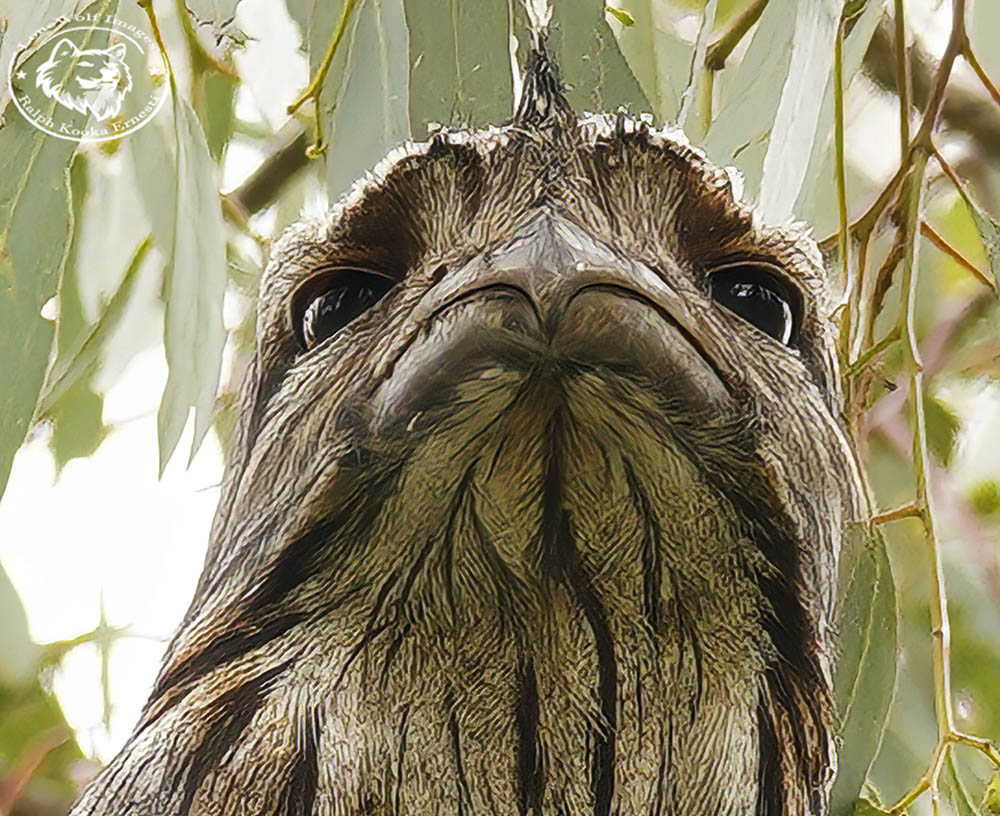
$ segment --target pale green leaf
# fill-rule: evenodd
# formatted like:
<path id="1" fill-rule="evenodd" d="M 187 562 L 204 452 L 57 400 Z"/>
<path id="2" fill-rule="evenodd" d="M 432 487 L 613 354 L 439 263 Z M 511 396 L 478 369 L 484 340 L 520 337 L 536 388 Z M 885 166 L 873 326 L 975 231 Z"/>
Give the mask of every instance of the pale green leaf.
<path id="1" fill-rule="evenodd" d="M 98 319 L 72 348 L 60 353 L 48 375 L 43 393 L 39 401 L 39 413 L 43 415 L 51 412 L 66 392 L 82 380 L 88 379 L 96 370 L 101 360 L 102 353 L 110 337 L 117 327 L 131 301 L 132 295 L 144 260 L 152 242 L 148 237 L 137 248 L 117 290 L 105 307 Z"/>
<path id="2" fill-rule="evenodd" d="M 409 114 L 412 131 L 417 138 L 425 138 L 429 123 L 457 126 L 479 126 L 498 123 L 510 117 L 513 105 L 513 81 L 508 50 L 507 32 L 509 24 L 506 3 L 457 3 L 443 4 L 438 0 L 403 0 L 409 34 Z"/>
<path id="3" fill-rule="evenodd" d="M 321 94 L 324 138 L 326 142 L 327 189 L 331 200 L 339 198 L 364 171 L 370 169 L 392 148 L 409 139 L 408 94 L 409 77 L 407 31 L 402 0 L 362 0 L 355 11 Z M 323 24 L 315 17 L 310 35 L 310 67 L 314 72 L 325 51 L 340 10 L 335 7 L 336 15 L 322 14 Z"/>
<path id="4" fill-rule="evenodd" d="M 790 3 L 771 2 L 764 9 L 746 53 L 740 62 L 729 61 L 717 80 L 721 96 L 716 113 L 703 145 L 710 157 L 720 165 L 734 164 L 743 172 L 747 196 L 754 197 L 759 190 L 766 139 L 773 124 L 788 73 L 797 15 L 790 12 Z"/>
<path id="5" fill-rule="evenodd" d="M 191 452 L 193 457 L 211 423 L 226 334 L 222 316 L 222 305 L 226 282 L 225 242 L 216 177 L 216 167 L 210 156 L 201 127 L 190 106 L 173 87 L 173 110 L 177 145 L 174 225 L 165 280 L 164 344 L 169 371 L 157 418 L 161 474 L 179 439 L 192 407 L 196 413 Z"/>
<path id="6" fill-rule="evenodd" d="M 984 794 L 983 807 L 986 812 L 992 815 L 1000 814 L 1000 771 L 993 774 L 993 776 Z"/>
<path id="7" fill-rule="evenodd" d="M 0 619 L 5 623 L 0 628 L 0 685 L 18 685 L 28 682 L 34 675 L 37 670 L 40 653 L 29 634 L 27 616 L 20 598 L 8 575 L 0 564 Z"/>
<path id="8" fill-rule="evenodd" d="M 72 224 L 69 210 L 67 169 L 76 146 L 72 141 L 51 138 L 27 123 L 12 105 L 6 112 L 6 125 L 0 132 L 0 283 L 3 295 L 0 299 L 0 324 L 8 341 L 0 346 L 0 492 L 5 488 L 14 454 L 20 445 L 32 417 L 53 340 L 53 324 L 40 316 L 42 305 L 55 294 L 60 271 L 66 256 Z M 99 6 L 90 6 L 93 11 L 112 12 L 113 0 L 106 0 Z M 106 42 L 106 33 L 90 34 L 90 42 L 96 45 Z M 83 125 L 86 117 L 79 115 L 73 126 Z"/>
<path id="9" fill-rule="evenodd" d="M 836 207 L 832 204 L 835 194 L 832 171 L 834 98 L 833 78 L 832 73 L 825 89 L 817 127 L 817 135 L 814 141 L 805 178 L 796 203 L 796 214 L 816 226 L 816 221 L 821 211 L 836 212 Z M 868 0 L 861 14 L 848 29 L 845 37 L 842 81 L 845 90 L 859 71 L 865 54 L 885 9 L 886 0 Z M 828 172 L 822 172 L 827 166 L 832 169 Z"/>
<path id="10" fill-rule="evenodd" d="M 795 23 L 790 60 L 763 163 L 760 194 L 760 213 L 765 220 L 780 223 L 789 219 L 804 181 L 817 130 L 823 98 L 833 66 L 833 45 L 841 11 L 840 3 L 835 0 L 800 0 L 795 6 Z"/>
<path id="11" fill-rule="evenodd" d="M 897 607 L 894 582 L 882 535 L 876 527 L 869 535 L 861 525 L 854 525 L 845 538 L 840 558 L 839 595 L 837 622 L 837 662 L 834 681 L 839 725 L 838 769 L 831 795 L 831 816 L 850 816 L 860 795 L 872 763 L 878 753 L 895 690 L 898 660 Z"/>
<path id="12" fill-rule="evenodd" d="M 616 34 L 617 41 L 629 67 L 638 81 L 658 120 L 665 123 L 674 121 L 680 108 L 681 100 L 688 81 L 695 46 L 676 35 L 664 13 L 664 7 L 655 0 L 621 0 L 620 6 L 636 21 L 634 26 L 621 28 Z"/>

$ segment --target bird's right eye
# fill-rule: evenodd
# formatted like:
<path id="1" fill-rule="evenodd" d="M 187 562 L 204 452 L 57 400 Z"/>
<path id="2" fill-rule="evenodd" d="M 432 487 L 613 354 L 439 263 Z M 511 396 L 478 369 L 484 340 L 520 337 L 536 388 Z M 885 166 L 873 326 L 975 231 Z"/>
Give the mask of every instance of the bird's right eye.
<path id="1" fill-rule="evenodd" d="M 381 299 L 394 285 L 396 281 L 387 275 L 370 270 L 350 268 L 335 269 L 322 276 L 321 280 L 309 283 L 307 291 L 301 292 L 293 309 L 293 318 L 296 335 L 302 348 L 306 350 L 312 349 L 347 325 Z"/>

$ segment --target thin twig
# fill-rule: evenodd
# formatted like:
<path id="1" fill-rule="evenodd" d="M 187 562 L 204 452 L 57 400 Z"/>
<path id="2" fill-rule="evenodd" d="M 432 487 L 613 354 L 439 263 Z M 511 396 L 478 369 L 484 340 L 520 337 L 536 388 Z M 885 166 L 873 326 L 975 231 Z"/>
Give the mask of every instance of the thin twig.
<path id="1" fill-rule="evenodd" d="M 892 510 L 872 516 L 869 522 L 873 525 L 880 525 L 894 521 L 919 516 L 921 512 L 921 508 L 914 500 Z"/>
<path id="2" fill-rule="evenodd" d="M 950 244 L 925 220 L 920 221 L 920 232 L 925 237 L 935 246 L 954 260 L 981 282 L 992 289 L 997 288 L 991 277 L 984 272 L 968 259 L 956 248 Z"/>
<path id="3" fill-rule="evenodd" d="M 996 103 L 1000 106 L 1000 89 L 994 84 L 981 64 L 972 49 L 970 44 L 967 43 L 962 55 L 975 73 L 984 87 Z"/>
<path id="4" fill-rule="evenodd" d="M 757 22 L 767 5 L 768 0 L 754 0 L 733 22 L 727 30 L 708 47 L 704 63 L 706 68 L 713 72 L 723 69 L 728 58 L 732 52 L 753 25 Z"/>

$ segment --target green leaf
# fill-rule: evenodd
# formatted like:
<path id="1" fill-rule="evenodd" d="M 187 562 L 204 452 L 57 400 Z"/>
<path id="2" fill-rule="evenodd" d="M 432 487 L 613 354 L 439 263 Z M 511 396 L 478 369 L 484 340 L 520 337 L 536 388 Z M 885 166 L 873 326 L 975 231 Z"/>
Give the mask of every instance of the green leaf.
<path id="1" fill-rule="evenodd" d="M 611 6 L 606 6 L 606 12 L 611 15 L 620 22 L 623 26 L 630 27 L 635 25 L 635 19 L 626 11 L 624 9 Z"/>
<path id="2" fill-rule="evenodd" d="M 234 106 L 236 83 L 229 77 L 214 71 L 207 71 L 202 78 L 204 93 L 204 113 L 205 135 L 210 155 L 217 162 L 221 161 L 223 151 L 232 135 L 234 122 Z"/>
<path id="3" fill-rule="evenodd" d="M 991 215 L 982 209 L 966 196 L 965 200 L 985 248 L 995 291 L 1000 280 L 1000 223 Z"/>
<path id="4" fill-rule="evenodd" d="M 67 168 L 76 147 L 75 142 L 51 137 L 34 128 L 10 105 L 5 113 L 6 125 L 0 132 L 0 293 L 0 322 L 7 340 L 0 347 L 0 495 L 5 488 L 14 456 L 23 439 L 33 414 L 53 339 L 53 324 L 40 316 L 42 305 L 55 294 L 60 271 L 66 259 L 71 221 L 69 210 Z M 104 0 L 87 8 L 101 14 L 114 10 L 114 0 Z M 90 34 L 90 42 L 97 47 L 106 41 L 107 33 Z M 75 125 L 82 124 L 86 116 L 80 115 Z"/>
<path id="5" fill-rule="evenodd" d="M 856 801 L 851 816 L 885 816 L 890 812 L 877 806 L 864 797 Z"/>
<path id="6" fill-rule="evenodd" d="M 82 343 L 88 327 L 80 297 L 79 278 L 79 249 L 82 224 L 83 205 L 88 193 L 88 164 L 84 154 L 77 154 L 70 168 L 70 191 L 73 227 L 71 244 L 59 283 L 58 294 L 59 309 L 56 327 L 56 357 L 53 368 L 65 363 Z M 96 450 L 106 434 L 103 418 L 103 398 L 92 389 L 89 375 L 86 381 L 75 381 L 46 413 L 43 418 L 51 421 L 53 426 L 49 446 L 54 456 L 58 473 L 73 458 L 88 456 Z"/>
<path id="7" fill-rule="evenodd" d="M 173 231 L 165 280 L 164 343 L 169 372 L 157 417 L 161 475 L 181 435 L 191 408 L 195 410 L 195 424 L 190 457 L 194 456 L 211 424 L 226 335 L 222 314 L 222 305 L 226 282 L 225 242 L 216 177 L 217 169 L 210 156 L 200 124 L 189 104 L 181 98 L 172 80 L 174 123 L 177 143 L 176 162 L 177 181 L 173 203 Z"/>
<path id="8" fill-rule="evenodd" d="M 327 191 L 331 201 L 338 199 L 364 171 L 370 169 L 392 148 L 409 138 L 409 77 L 407 27 L 402 0 L 359 0 L 328 71 L 320 96 L 322 134 L 326 145 Z M 310 0 L 289 2 L 289 12 L 298 23 L 308 48 L 311 77 L 316 75 L 339 21 L 342 4 Z"/>
<path id="9" fill-rule="evenodd" d="M 867 532 L 862 525 L 856 525 L 848 531 L 840 556 L 839 594 L 840 599 L 837 617 L 837 661 L 834 683 L 839 723 L 839 742 L 837 774 L 831 794 L 831 816 L 850 816 L 880 747 L 896 685 L 898 656 L 897 607 L 894 582 L 882 535 L 877 528 Z"/>
<path id="10" fill-rule="evenodd" d="M 924 397 L 924 409 L 928 447 L 941 464 L 947 467 L 951 464 L 959 431 L 962 427 L 959 418 L 952 408 L 929 393 L 925 392 Z"/>
<path id="11" fill-rule="evenodd" d="M 553 16 L 549 27 L 551 47 L 558 62 L 568 101 L 576 111 L 613 111 L 624 106 L 634 113 L 651 111 L 650 104 L 621 51 L 606 17 L 604 0 L 578 0 L 574 3 L 556 2 L 553 6 Z M 520 66 L 524 64 L 528 41 L 527 18 L 521 3 L 514 3 L 515 34 L 519 41 Z"/>
<path id="12" fill-rule="evenodd" d="M 74 348 L 58 357 L 48 375 L 44 391 L 39 401 L 39 413 L 44 415 L 53 411 L 57 402 L 80 381 L 88 379 L 100 362 L 103 349 L 118 325 L 130 301 L 143 262 L 152 244 L 151 238 L 147 237 L 136 250 L 117 290 L 105 307 L 97 321 L 92 325 Z"/>
<path id="13" fill-rule="evenodd" d="M 993 774 L 993 776 L 985 791 L 983 801 L 983 807 L 986 812 L 992 816 L 1000 813 L 1000 771 Z"/>
<path id="14" fill-rule="evenodd" d="M 763 163 L 760 193 L 760 209 L 763 220 L 780 223 L 789 219 L 806 177 L 809 160 L 816 137 L 823 97 L 833 66 L 833 44 L 842 8 L 836 0 L 801 0 L 795 6 L 795 20 L 791 54 Z"/>
<path id="15" fill-rule="evenodd" d="M 391 149 L 409 138 L 408 97 L 408 37 L 402 0 L 364 0 L 355 12 L 348 34 L 349 42 L 342 41 L 339 53 L 346 59 L 342 71 L 328 74 L 321 96 L 326 142 L 327 189 L 331 201 L 339 198 L 364 171 L 370 169 Z M 316 45 L 317 28 L 311 40 L 310 65 L 315 70 Z M 328 37 L 332 28 L 323 31 L 323 37 Z"/>
<path id="16" fill-rule="evenodd" d="M 735 164 L 744 174 L 748 196 L 753 197 L 759 190 L 765 144 L 776 114 L 788 73 L 793 44 L 796 15 L 789 12 L 789 4 L 772 2 L 764 9 L 742 62 L 727 65 L 715 83 L 720 86 L 721 101 L 704 143 L 705 151 L 719 165 Z"/>
<path id="17" fill-rule="evenodd" d="M 5 623 L 0 629 L 0 684 L 13 686 L 28 683 L 37 671 L 40 652 L 30 637 L 26 612 L 13 584 L 3 568 L 0 564 L 0 619 Z"/>
<path id="18" fill-rule="evenodd" d="M 621 0 L 620 6 L 635 20 L 635 25 L 623 28 L 616 33 L 617 41 L 630 69 L 638 81 L 658 120 L 662 122 L 674 122 L 680 107 L 681 99 L 689 78 L 694 46 L 654 22 L 657 0 Z"/>
<path id="19" fill-rule="evenodd" d="M 993 480 L 987 480 L 977 483 L 971 490 L 969 496 L 969 503 L 971 507 L 979 516 L 990 516 L 1000 514 L 1000 482 Z"/>
<path id="20" fill-rule="evenodd" d="M 836 213 L 834 187 L 831 183 L 833 163 L 834 98 L 833 79 L 832 73 L 825 89 L 817 127 L 817 137 L 814 141 L 804 182 L 796 204 L 796 213 L 810 222 L 816 228 L 820 212 Z M 849 27 L 845 37 L 842 82 L 846 89 L 858 73 L 875 31 L 883 16 L 885 0 L 871 0 L 865 4 L 860 16 Z M 830 170 L 823 173 L 828 161 Z"/>
<path id="21" fill-rule="evenodd" d="M 513 84 L 508 43 L 509 22 L 505 3 L 457 3 L 443 4 L 438 0 L 404 0 L 406 23 L 409 33 L 409 118 L 411 129 L 417 138 L 426 138 L 429 123 L 463 126 L 479 126 L 498 123 L 510 118 L 513 107 Z"/>

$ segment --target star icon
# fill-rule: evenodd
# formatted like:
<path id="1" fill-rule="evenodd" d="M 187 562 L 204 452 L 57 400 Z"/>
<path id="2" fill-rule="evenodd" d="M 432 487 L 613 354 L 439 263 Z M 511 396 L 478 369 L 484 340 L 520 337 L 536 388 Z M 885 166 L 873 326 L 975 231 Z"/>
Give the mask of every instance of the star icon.
<path id="1" fill-rule="evenodd" d="M 26 72 L 22 70 L 18 70 L 15 75 L 17 79 L 22 79 L 22 80 L 26 78 Z"/>

